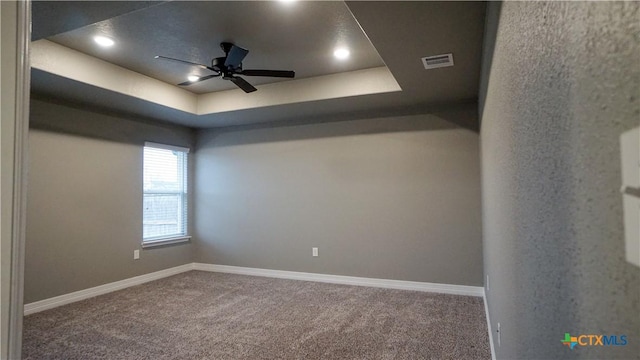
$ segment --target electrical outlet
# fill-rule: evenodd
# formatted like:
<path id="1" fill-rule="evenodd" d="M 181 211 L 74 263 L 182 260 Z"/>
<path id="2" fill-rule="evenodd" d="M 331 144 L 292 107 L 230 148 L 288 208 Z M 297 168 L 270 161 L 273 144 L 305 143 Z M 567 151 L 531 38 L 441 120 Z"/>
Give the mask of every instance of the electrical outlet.
<path id="1" fill-rule="evenodd" d="M 312 255 L 313 257 L 317 257 L 318 255 L 318 249 L 317 247 L 313 247 L 312 250 Z"/>
<path id="2" fill-rule="evenodd" d="M 136 260 L 140 258 L 140 254 L 139 250 L 134 250 L 134 252 L 133 256 L 134 260 Z"/>
<path id="3" fill-rule="evenodd" d="M 501 326 L 499 322 L 497 324 L 498 343 L 499 348 L 501 345 Z"/>

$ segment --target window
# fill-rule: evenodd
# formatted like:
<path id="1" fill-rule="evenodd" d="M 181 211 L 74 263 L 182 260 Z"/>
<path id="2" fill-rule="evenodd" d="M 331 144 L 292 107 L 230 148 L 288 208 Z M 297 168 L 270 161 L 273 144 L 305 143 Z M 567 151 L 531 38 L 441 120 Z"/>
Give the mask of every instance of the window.
<path id="1" fill-rule="evenodd" d="M 149 246 L 173 242 L 186 241 L 190 238 L 187 234 L 188 213 L 187 168 L 189 149 L 161 144 L 146 142 L 144 148 L 143 171 L 143 245 Z"/>

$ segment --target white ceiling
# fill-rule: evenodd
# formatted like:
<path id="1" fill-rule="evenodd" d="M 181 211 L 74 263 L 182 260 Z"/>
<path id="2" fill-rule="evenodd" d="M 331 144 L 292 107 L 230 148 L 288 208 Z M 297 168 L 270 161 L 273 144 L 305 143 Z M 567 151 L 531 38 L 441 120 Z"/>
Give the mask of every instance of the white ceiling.
<path id="1" fill-rule="evenodd" d="M 198 127 L 235 126 L 277 121 L 322 121 L 370 116 L 385 113 L 413 113 L 472 103 L 477 100 L 485 4 L 477 2 L 326 2 L 302 1 L 293 3 L 271 2 L 185 2 L 57 2 L 58 6 L 36 1 L 33 5 L 32 83 L 34 97 L 101 108 L 108 111 Z M 213 57 L 223 56 L 220 41 L 231 41 L 251 51 L 243 62 L 243 68 L 296 70 L 296 79 L 245 77 L 258 88 L 257 92 L 245 94 L 229 82 L 216 78 L 185 88 L 174 86 L 191 73 L 207 74 L 205 70 L 179 63 L 154 59 L 154 55 L 165 55 L 208 65 Z M 453 52 L 456 66 L 426 71 L 422 66 L 420 57 Z M 91 37 L 97 34 L 109 35 L 117 44 L 108 50 L 95 46 Z M 338 45 L 348 46 L 353 54 L 347 61 L 341 62 L 332 57 L 332 51 Z M 461 125 L 477 128 L 476 124 Z"/>

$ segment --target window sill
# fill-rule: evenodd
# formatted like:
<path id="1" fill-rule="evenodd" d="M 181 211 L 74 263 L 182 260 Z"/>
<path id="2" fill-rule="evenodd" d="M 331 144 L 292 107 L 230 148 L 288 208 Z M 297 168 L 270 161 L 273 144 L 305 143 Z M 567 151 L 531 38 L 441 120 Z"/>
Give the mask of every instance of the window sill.
<path id="1" fill-rule="evenodd" d="M 143 241 L 141 245 L 142 248 L 149 248 L 168 245 L 189 242 L 191 238 L 191 236 L 178 236 L 180 237 L 165 238 L 153 240 Z"/>

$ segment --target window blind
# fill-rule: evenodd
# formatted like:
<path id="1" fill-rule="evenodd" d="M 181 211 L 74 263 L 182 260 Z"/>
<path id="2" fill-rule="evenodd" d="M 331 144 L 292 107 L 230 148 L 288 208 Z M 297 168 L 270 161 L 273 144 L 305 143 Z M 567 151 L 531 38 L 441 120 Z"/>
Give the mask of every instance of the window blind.
<path id="1" fill-rule="evenodd" d="M 167 145 L 146 142 L 144 147 L 143 174 L 143 242 L 174 238 L 187 235 L 188 213 L 188 191 L 187 187 L 188 173 L 187 169 L 188 157 L 188 149 Z"/>

